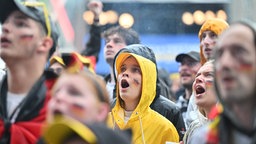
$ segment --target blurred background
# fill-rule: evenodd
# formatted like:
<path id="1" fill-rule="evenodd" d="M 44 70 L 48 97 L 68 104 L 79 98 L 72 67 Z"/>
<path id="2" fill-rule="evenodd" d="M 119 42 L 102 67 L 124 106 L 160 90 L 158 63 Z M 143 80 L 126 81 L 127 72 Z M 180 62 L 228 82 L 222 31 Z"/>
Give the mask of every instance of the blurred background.
<path id="1" fill-rule="evenodd" d="M 100 16 L 100 22 L 103 26 L 103 30 L 115 25 L 121 25 L 125 27 L 131 27 L 139 33 L 142 43 L 147 45 L 152 48 L 156 55 L 159 68 L 164 68 L 169 74 L 178 72 L 178 65 L 175 61 L 176 55 L 182 52 L 187 52 L 191 50 L 199 51 L 199 40 L 197 35 L 201 25 L 207 18 L 216 17 L 224 19 L 229 23 L 242 19 L 256 20 L 256 15 L 253 13 L 256 8 L 256 0 L 101 0 L 103 3 L 103 12 Z M 37 0 L 46 2 L 52 16 L 58 25 L 61 36 L 59 41 L 60 51 L 64 52 L 75 51 L 79 52 L 83 50 L 89 37 L 89 30 L 93 20 L 93 14 L 87 10 L 87 4 L 90 0 Z M 96 67 L 96 72 L 103 75 L 109 73 L 109 69 L 104 59 L 103 52 L 103 47 L 104 43 L 102 40 L 102 49 L 98 63 Z M 4 66 L 0 59 L 0 67 Z"/>

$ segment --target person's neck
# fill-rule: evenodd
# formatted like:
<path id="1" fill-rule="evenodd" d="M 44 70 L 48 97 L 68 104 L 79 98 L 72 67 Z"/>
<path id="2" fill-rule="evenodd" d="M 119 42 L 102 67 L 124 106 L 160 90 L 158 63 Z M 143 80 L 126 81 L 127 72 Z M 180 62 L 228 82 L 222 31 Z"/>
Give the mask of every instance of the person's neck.
<path id="1" fill-rule="evenodd" d="M 215 105 L 208 107 L 203 108 L 204 113 L 206 118 L 208 118 L 209 114 L 214 106 L 216 106 L 216 103 Z"/>
<path id="2" fill-rule="evenodd" d="M 253 128 L 255 119 L 256 117 L 255 108 L 256 110 L 255 103 L 251 103 L 253 102 L 251 100 L 244 103 L 239 103 L 233 104 L 232 109 L 237 119 L 237 121 L 239 121 L 245 128 L 250 130 L 251 129 Z M 253 101 L 255 101 L 254 99 Z"/>
<path id="3" fill-rule="evenodd" d="M 8 80 L 7 78 L 8 84 L 8 91 L 19 94 L 20 93 L 28 93 L 29 91 L 37 80 L 38 80 L 43 73 L 44 71 L 45 64 L 36 62 L 36 59 L 34 62 L 30 62 L 24 63 L 20 62 L 16 62 L 16 64 L 9 66 L 8 67 Z M 38 61 L 40 61 L 39 59 Z"/>
<path id="4" fill-rule="evenodd" d="M 125 109 L 127 111 L 134 111 L 136 108 L 138 104 L 138 103 L 131 102 L 129 103 L 130 102 L 125 102 L 124 110 Z"/>
<path id="5" fill-rule="evenodd" d="M 185 99 L 189 100 L 192 94 L 192 89 L 190 89 L 186 88 L 185 91 Z"/>

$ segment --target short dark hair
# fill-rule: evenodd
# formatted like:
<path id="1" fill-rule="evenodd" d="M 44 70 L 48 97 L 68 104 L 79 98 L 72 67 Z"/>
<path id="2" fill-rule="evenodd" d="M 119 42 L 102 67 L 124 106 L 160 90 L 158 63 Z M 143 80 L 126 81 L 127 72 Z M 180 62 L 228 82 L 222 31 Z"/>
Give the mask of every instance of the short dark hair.
<path id="1" fill-rule="evenodd" d="M 116 34 L 120 35 L 124 40 L 127 46 L 128 45 L 135 44 L 139 44 L 140 42 L 139 36 L 137 32 L 134 30 L 130 28 L 126 28 L 119 26 L 115 26 L 110 28 L 105 31 L 104 30 L 103 37 L 105 40 L 108 36 Z"/>

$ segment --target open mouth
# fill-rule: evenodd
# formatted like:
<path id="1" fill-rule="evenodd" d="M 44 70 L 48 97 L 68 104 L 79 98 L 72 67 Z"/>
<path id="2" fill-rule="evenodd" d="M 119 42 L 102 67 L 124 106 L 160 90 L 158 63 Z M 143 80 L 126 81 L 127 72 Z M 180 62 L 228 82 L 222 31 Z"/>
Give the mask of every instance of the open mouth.
<path id="1" fill-rule="evenodd" d="M 6 37 L 2 37 L 1 39 L 1 43 L 10 43 L 10 42 Z"/>
<path id="2" fill-rule="evenodd" d="M 207 49 L 206 47 L 205 52 L 209 52 L 208 53 L 212 51 L 212 49 L 208 48 Z"/>
<path id="3" fill-rule="evenodd" d="M 1 37 L 1 42 L 0 43 L 2 47 L 6 47 L 4 46 L 7 45 L 11 43 L 12 42 L 5 37 Z"/>
<path id="4" fill-rule="evenodd" d="M 182 73 L 181 76 L 182 77 L 190 77 L 191 75 L 186 73 Z"/>
<path id="5" fill-rule="evenodd" d="M 53 116 L 59 116 L 63 114 L 60 110 L 54 110 L 53 114 L 55 115 Z"/>
<path id="6" fill-rule="evenodd" d="M 129 87 L 129 82 L 128 84 L 127 80 L 123 79 L 121 81 L 121 86 L 122 88 L 126 88 Z"/>
<path id="7" fill-rule="evenodd" d="M 196 94 L 201 94 L 205 92 L 205 90 L 202 86 L 198 85 L 197 87 L 196 85 Z"/>

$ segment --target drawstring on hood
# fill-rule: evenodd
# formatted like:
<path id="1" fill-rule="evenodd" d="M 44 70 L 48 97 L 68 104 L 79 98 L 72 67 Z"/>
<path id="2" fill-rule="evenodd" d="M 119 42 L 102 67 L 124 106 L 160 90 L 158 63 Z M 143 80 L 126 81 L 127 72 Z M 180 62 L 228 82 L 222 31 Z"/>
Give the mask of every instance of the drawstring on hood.
<path id="1" fill-rule="evenodd" d="M 116 76 L 119 72 L 120 73 L 121 64 L 130 56 L 132 56 L 136 59 L 139 64 L 140 68 L 141 69 L 143 78 L 142 79 L 142 84 L 141 97 L 139 103 L 132 114 L 130 119 L 132 119 L 134 115 L 134 112 L 144 113 L 149 107 L 153 100 L 155 96 L 156 86 L 156 69 L 155 64 L 151 61 L 141 56 L 132 53 L 128 53 L 124 52 L 123 53 L 119 53 L 118 57 L 115 62 L 116 72 Z M 117 89 L 116 93 L 117 97 L 117 103 L 115 107 L 123 107 L 119 104 L 121 104 L 121 100 L 119 94 L 119 85 L 116 85 L 116 89 Z M 150 82 L 150 86 L 149 84 Z"/>
<path id="2" fill-rule="evenodd" d="M 141 116 L 139 116 L 140 123 L 140 127 L 141 131 L 143 144 L 146 144 L 144 134 L 142 123 Z"/>
<path id="3" fill-rule="evenodd" d="M 121 119 L 118 124 L 121 129 L 128 126 L 135 121 L 139 122 L 140 131 L 143 144 L 146 144 L 143 127 L 143 117 L 148 111 L 149 107 L 153 100 L 155 96 L 156 86 L 156 69 L 155 64 L 151 61 L 141 56 L 131 53 L 121 52 L 123 53 L 119 53 L 117 58 L 114 64 L 116 69 L 115 68 L 116 75 L 120 73 L 120 69 L 121 65 L 129 56 L 133 56 L 137 61 L 139 63 L 140 69 L 141 69 L 143 78 L 142 79 L 142 90 L 141 97 L 139 103 L 133 112 L 128 121 L 125 125 L 125 122 L 120 117 L 117 119 Z M 115 116 L 115 112 L 119 114 L 124 115 L 124 111 L 121 107 L 121 99 L 119 93 L 119 86 L 117 83 L 116 87 L 116 91 L 117 99 L 116 105 L 113 109 L 114 113 L 114 118 Z M 147 63 L 149 64 L 144 64 Z M 121 125 L 119 124 L 122 123 Z"/>
<path id="4" fill-rule="evenodd" d="M 133 53 L 144 57 L 148 59 L 153 62 L 156 66 L 156 73 L 158 77 L 158 71 L 156 59 L 154 52 L 148 47 L 144 45 L 138 44 L 133 44 L 128 46 L 127 46 L 119 51 L 116 55 L 115 58 L 115 60 L 117 56 L 121 53 L 127 52 L 128 53 Z M 160 95 L 160 91 L 161 91 L 159 78 L 157 77 L 156 93 L 155 97 L 153 101 L 155 101 Z M 116 69 L 114 64 L 113 66 L 115 78 L 115 82 L 117 80 L 116 77 L 117 79 L 117 74 Z M 114 89 L 114 93 L 116 90 L 117 89 Z"/>
<path id="5" fill-rule="evenodd" d="M 111 112 L 113 121 L 109 120 L 108 123 L 110 127 L 118 127 L 122 130 L 131 128 L 133 135 L 133 143 L 140 144 L 152 143 L 156 144 L 160 144 L 165 143 L 168 141 L 175 142 L 179 142 L 179 136 L 176 129 L 172 124 L 172 123 L 155 111 L 150 108 L 150 105 L 153 101 L 156 95 L 157 74 L 157 70 L 156 65 L 150 58 L 151 54 L 147 49 L 152 50 L 142 45 L 130 45 L 125 48 L 130 47 L 134 47 L 134 49 L 130 51 L 130 49 L 126 50 L 120 50 L 115 57 L 114 66 L 114 73 L 117 79 L 117 75 L 121 73 L 121 67 L 124 61 L 129 57 L 133 57 L 137 62 L 140 68 L 141 74 L 142 76 L 140 100 L 136 107 L 132 113 L 129 119 L 126 124 L 124 118 L 124 108 L 121 103 L 124 102 L 121 98 L 119 92 L 119 84 L 116 84 L 116 96 L 117 100 L 115 105 Z M 139 52 L 133 52 L 137 46 Z M 145 54 L 145 57 L 138 54 L 137 53 Z"/>

